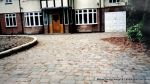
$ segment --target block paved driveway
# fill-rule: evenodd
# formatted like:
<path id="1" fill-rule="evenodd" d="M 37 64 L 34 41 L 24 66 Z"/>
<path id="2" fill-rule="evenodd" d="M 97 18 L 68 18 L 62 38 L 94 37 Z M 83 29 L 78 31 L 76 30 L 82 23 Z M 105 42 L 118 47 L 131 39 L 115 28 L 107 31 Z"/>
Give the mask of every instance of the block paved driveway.
<path id="1" fill-rule="evenodd" d="M 135 52 L 131 49 L 124 50 L 120 50 L 121 48 L 117 46 L 101 40 L 102 38 L 114 36 L 126 36 L 125 34 L 121 33 L 92 33 L 86 34 L 85 32 L 85 34 L 51 35 L 36 35 L 34 36 L 38 38 L 39 43 L 35 46 L 34 47 L 2 59 L 0 59 L 0 84 L 150 84 L 150 57 L 143 53 L 137 53 Z"/>

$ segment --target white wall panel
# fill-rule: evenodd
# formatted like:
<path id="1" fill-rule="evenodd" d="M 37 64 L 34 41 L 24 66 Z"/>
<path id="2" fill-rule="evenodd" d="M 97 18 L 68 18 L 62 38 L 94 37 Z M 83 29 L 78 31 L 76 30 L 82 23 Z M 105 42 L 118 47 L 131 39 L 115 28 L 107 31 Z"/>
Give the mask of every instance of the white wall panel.
<path id="1" fill-rule="evenodd" d="M 64 7 L 68 7 L 68 0 L 63 0 L 63 5 Z"/>
<path id="2" fill-rule="evenodd" d="M 55 6 L 57 7 L 61 7 L 61 0 L 55 0 Z"/>
<path id="3" fill-rule="evenodd" d="M 27 0 L 23 2 L 21 2 L 22 9 L 23 7 L 22 11 L 25 12 L 37 11 L 41 11 L 40 4 L 40 0 Z"/>
<path id="4" fill-rule="evenodd" d="M 46 1 L 42 1 L 42 8 L 45 8 L 46 6 Z"/>
<path id="5" fill-rule="evenodd" d="M 48 2 L 48 6 L 49 8 L 54 7 L 54 3 L 53 0 L 49 0 Z"/>

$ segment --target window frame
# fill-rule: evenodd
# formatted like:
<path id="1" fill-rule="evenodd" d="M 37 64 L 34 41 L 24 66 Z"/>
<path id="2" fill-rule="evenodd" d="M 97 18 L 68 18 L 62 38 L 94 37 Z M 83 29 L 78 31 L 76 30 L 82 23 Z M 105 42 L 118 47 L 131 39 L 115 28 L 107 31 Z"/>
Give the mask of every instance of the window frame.
<path id="1" fill-rule="evenodd" d="M 76 25 L 88 25 L 97 24 L 97 9 L 78 9 L 80 10 L 76 10 L 75 13 L 75 19 L 76 17 L 75 21 Z M 92 23 L 90 23 L 90 20 L 89 15 L 92 14 Z M 86 15 L 87 19 L 85 20 L 87 20 L 85 24 L 84 16 Z M 82 19 L 81 20 L 82 20 L 80 24 L 80 17 L 79 15 L 82 15 Z M 96 14 L 96 19 L 95 17 L 96 21 L 95 23 L 94 20 L 95 22 L 94 18 L 94 14 Z M 86 12 L 83 11 L 86 10 Z M 91 12 L 89 11 L 92 10 Z M 79 12 L 80 11 L 82 12 Z M 78 21 L 77 22 L 77 20 L 78 20 Z"/>
<path id="2" fill-rule="evenodd" d="M 41 12 L 27 12 L 25 14 L 24 12 L 24 17 L 25 27 L 30 27 L 43 26 L 44 23 L 42 24 L 43 19 L 42 14 Z M 38 17 L 38 25 L 36 25 L 35 17 Z M 31 18 L 33 18 L 33 25 L 31 22 Z M 37 15 L 35 14 L 37 13 Z M 28 18 L 28 19 L 27 20 L 27 18 Z M 30 21 L 28 21 L 28 20 L 29 20 Z M 29 25 L 28 23 L 29 22 Z"/>
<path id="3" fill-rule="evenodd" d="M 6 25 L 6 27 L 17 27 L 17 18 L 16 18 L 16 14 L 15 13 L 7 13 L 7 14 L 5 14 L 5 25 Z M 10 24 L 10 21 L 12 21 L 12 25 Z M 15 24 L 14 24 L 14 20 L 13 19 L 15 18 Z M 7 18 L 9 23 L 7 24 Z M 12 20 L 11 19 L 12 19 Z"/>
<path id="4" fill-rule="evenodd" d="M 121 1 L 119 0 L 109 0 L 109 3 L 119 3 Z"/>
<path id="5" fill-rule="evenodd" d="M 5 0 L 5 4 L 12 4 L 13 3 L 12 0 Z"/>

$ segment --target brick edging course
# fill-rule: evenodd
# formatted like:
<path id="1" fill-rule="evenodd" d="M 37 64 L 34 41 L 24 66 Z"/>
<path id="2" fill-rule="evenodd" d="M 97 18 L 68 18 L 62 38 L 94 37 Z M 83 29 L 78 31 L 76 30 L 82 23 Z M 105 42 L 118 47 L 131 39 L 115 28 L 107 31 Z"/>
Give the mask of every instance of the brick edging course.
<path id="1" fill-rule="evenodd" d="M 37 41 L 38 42 L 36 37 L 30 36 L 26 36 L 29 37 L 33 38 L 33 40 L 32 41 L 27 43 L 13 48 L 0 52 L 0 56 L 10 55 L 11 54 L 15 52 L 17 52 L 23 49 L 24 49 L 34 46 L 36 43 L 37 45 Z M 2 57 L 0 57 L 0 58 L 1 58 Z"/>

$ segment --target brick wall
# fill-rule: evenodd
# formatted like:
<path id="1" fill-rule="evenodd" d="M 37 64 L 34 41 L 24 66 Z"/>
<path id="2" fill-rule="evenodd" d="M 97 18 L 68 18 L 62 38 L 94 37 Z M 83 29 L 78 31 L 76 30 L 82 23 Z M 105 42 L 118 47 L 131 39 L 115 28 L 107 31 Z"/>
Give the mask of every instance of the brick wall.
<path id="1" fill-rule="evenodd" d="M 43 26 L 39 26 L 35 27 L 24 27 L 24 33 L 27 34 L 40 34 L 44 33 L 43 28 Z"/>
<path id="2" fill-rule="evenodd" d="M 17 25 L 17 27 L 6 27 L 5 18 L 5 14 L 0 14 L 0 18 L 1 22 L 0 20 L 1 27 L 1 30 L 2 34 L 21 34 L 22 32 L 21 20 L 20 15 L 18 12 L 16 15 Z"/>

